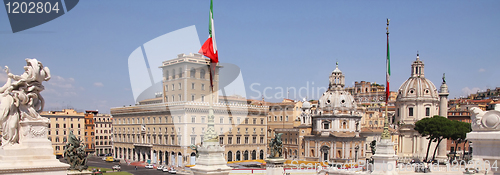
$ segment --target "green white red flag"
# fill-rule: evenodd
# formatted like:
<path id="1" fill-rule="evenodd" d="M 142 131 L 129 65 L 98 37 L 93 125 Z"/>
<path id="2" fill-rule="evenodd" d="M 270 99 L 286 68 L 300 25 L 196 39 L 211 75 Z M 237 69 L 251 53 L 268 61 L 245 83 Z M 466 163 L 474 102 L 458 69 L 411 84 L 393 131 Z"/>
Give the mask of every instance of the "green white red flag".
<path id="1" fill-rule="evenodd" d="M 390 89 L 389 87 L 391 71 L 390 70 L 390 58 L 389 41 L 389 33 L 388 29 L 389 23 L 389 19 L 387 19 L 387 49 L 386 66 L 386 105 L 388 102 Z"/>
<path id="2" fill-rule="evenodd" d="M 215 69 L 218 62 L 218 53 L 216 44 L 215 33 L 213 15 L 213 1 L 211 0 L 210 4 L 209 25 L 209 37 L 202 46 L 199 51 L 199 53 L 209 58 L 210 58 L 210 67 L 209 65 L 210 71 L 210 80 L 212 91 L 213 89 L 213 76 L 215 73 Z"/>

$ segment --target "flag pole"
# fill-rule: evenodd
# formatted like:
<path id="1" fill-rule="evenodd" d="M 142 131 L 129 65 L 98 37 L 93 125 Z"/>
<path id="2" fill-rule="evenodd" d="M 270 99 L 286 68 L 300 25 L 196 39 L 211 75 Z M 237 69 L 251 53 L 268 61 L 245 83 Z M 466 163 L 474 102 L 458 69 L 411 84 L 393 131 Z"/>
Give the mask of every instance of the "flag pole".
<path id="1" fill-rule="evenodd" d="M 381 139 L 390 139 L 390 134 L 388 129 L 389 125 L 388 116 L 388 106 L 389 92 L 390 70 L 390 61 L 389 42 L 389 23 L 390 19 L 387 19 L 387 28 L 386 26 L 387 33 L 386 31 L 387 39 L 387 49 L 386 68 L 386 97 L 385 102 L 386 100 L 385 109 L 384 126 L 383 131 L 381 137 Z"/>

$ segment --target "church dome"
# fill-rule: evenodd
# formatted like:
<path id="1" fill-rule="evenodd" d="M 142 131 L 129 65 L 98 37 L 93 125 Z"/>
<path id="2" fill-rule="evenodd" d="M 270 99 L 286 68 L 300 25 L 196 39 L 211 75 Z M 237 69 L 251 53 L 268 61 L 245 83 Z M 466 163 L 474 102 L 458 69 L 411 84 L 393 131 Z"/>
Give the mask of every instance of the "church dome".
<path id="1" fill-rule="evenodd" d="M 402 84 L 398 90 L 397 100 L 412 99 L 429 99 L 438 100 L 439 95 L 436 86 L 429 80 L 424 77 L 424 62 L 419 59 L 419 55 L 417 53 L 417 59 L 412 63 L 411 77 Z"/>
<path id="2" fill-rule="evenodd" d="M 356 107 L 356 103 L 353 96 L 348 92 L 344 90 L 345 81 L 344 76 L 342 72 L 338 67 L 338 62 L 336 68 L 332 73 L 329 78 L 330 81 L 329 88 L 319 99 L 318 103 L 320 110 L 325 111 L 333 111 L 337 110 L 342 111 L 355 111 Z"/>
<path id="3" fill-rule="evenodd" d="M 310 106 L 312 106 L 310 102 L 306 101 L 302 104 L 302 108 L 304 109 L 308 109 L 312 107 Z"/>

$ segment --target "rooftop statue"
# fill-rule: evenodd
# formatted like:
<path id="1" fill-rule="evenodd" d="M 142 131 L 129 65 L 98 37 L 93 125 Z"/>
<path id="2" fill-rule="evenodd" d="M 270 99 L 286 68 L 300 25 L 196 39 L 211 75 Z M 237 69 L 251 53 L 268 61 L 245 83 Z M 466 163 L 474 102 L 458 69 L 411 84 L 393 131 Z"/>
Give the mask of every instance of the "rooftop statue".
<path id="1" fill-rule="evenodd" d="M 43 81 L 47 81 L 51 78 L 49 69 L 43 66 L 41 62 L 34 59 L 27 59 L 26 60 L 27 65 L 23 67 L 25 71 L 22 75 L 15 75 L 9 72 L 9 68 L 5 65 L 5 72 L 7 73 L 8 77 L 6 84 L 0 88 L 0 121 L 2 129 L 2 147 L 9 145 L 19 144 L 19 121 L 42 121 L 49 122 L 47 118 L 41 116 L 37 113 L 43 110 L 44 104 L 44 100 L 40 94 L 40 92 L 44 90 Z"/>
<path id="2" fill-rule="evenodd" d="M 270 153 L 271 151 L 269 158 L 281 158 L 282 156 L 282 141 L 281 137 L 283 133 L 275 133 L 275 137 L 272 139 L 271 140 L 269 144 L 270 149 Z"/>
<path id="3" fill-rule="evenodd" d="M 87 163 L 87 157 L 84 149 L 85 145 L 81 143 L 81 141 L 72 133 L 74 132 L 70 130 L 68 137 L 68 141 L 65 147 L 67 148 L 64 151 L 64 156 L 70 165 L 71 166 L 67 169 L 70 170 L 77 170 L 81 171 L 88 168 Z"/>

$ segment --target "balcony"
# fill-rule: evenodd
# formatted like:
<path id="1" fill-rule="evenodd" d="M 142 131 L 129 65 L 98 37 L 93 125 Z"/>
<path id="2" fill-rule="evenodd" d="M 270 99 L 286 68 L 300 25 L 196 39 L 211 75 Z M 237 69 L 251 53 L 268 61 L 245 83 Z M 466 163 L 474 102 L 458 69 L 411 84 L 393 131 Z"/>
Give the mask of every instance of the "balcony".
<path id="1" fill-rule="evenodd" d="M 133 143 L 134 147 L 152 147 L 153 145 L 152 144 L 140 143 L 134 143 L 134 145 Z"/>

